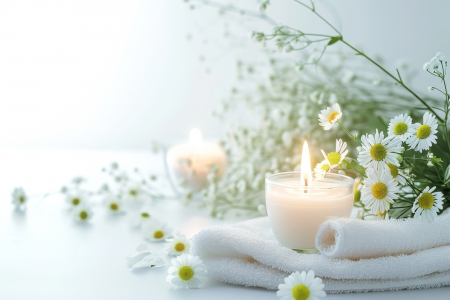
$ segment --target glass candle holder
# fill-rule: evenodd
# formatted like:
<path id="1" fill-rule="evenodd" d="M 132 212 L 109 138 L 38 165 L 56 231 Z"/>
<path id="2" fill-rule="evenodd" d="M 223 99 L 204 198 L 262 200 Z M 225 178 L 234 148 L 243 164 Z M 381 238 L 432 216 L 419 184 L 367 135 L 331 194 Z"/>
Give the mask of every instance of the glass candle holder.
<path id="1" fill-rule="evenodd" d="M 312 253 L 316 251 L 315 242 L 315 237 L 319 227 L 328 217 L 350 217 L 353 204 L 353 194 L 354 180 L 350 177 L 338 174 L 328 173 L 321 179 L 312 182 L 307 186 L 302 185 L 300 172 L 286 172 L 272 175 L 266 178 L 265 192 L 266 198 L 266 206 L 270 224 L 275 236 L 281 245 L 305 253 Z"/>

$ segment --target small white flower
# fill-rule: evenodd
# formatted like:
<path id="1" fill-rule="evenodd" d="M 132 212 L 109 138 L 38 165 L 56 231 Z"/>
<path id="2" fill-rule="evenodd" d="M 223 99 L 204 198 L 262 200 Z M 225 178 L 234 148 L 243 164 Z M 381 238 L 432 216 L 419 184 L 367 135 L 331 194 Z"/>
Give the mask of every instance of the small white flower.
<path id="1" fill-rule="evenodd" d="M 312 270 L 307 273 L 305 271 L 299 272 L 298 271 L 293 273 L 289 276 L 284 279 L 285 283 L 278 286 L 277 296 L 282 300 L 317 300 L 320 298 L 326 297 L 326 294 L 324 290 L 324 285 L 321 278 L 315 277 L 315 273 Z"/>
<path id="2" fill-rule="evenodd" d="M 81 190 L 76 189 L 69 192 L 66 197 L 66 201 L 69 205 L 72 209 L 73 208 L 84 205 L 88 205 L 89 197 L 88 199 L 87 193 Z"/>
<path id="3" fill-rule="evenodd" d="M 127 262 L 128 268 L 132 271 L 139 268 L 145 268 L 147 267 L 152 268 L 165 267 L 165 261 L 160 257 L 153 254 L 149 247 L 146 243 L 141 243 L 134 252 L 127 256 Z"/>
<path id="4" fill-rule="evenodd" d="M 28 198 L 23 188 L 21 187 L 15 187 L 12 193 L 12 201 L 13 205 L 17 208 L 24 208 L 28 199 Z"/>
<path id="5" fill-rule="evenodd" d="M 434 90 L 436 88 L 432 87 L 428 87 L 428 91 L 430 92 Z"/>
<path id="6" fill-rule="evenodd" d="M 283 144 L 286 148 L 290 148 L 292 146 L 293 138 L 292 134 L 288 131 L 284 131 L 281 138 L 283 143 Z"/>
<path id="7" fill-rule="evenodd" d="M 144 223 L 150 221 L 152 217 L 148 209 L 143 209 L 132 214 L 129 221 L 131 226 L 136 228 L 140 228 Z"/>
<path id="8" fill-rule="evenodd" d="M 92 218 L 93 214 L 92 210 L 88 205 L 84 204 L 81 204 L 76 206 L 73 212 L 74 219 L 79 222 L 87 222 Z"/>
<path id="9" fill-rule="evenodd" d="M 128 182 L 122 191 L 122 195 L 124 202 L 133 205 L 140 204 L 144 201 L 148 199 L 148 198 L 145 193 L 145 192 L 140 184 L 136 182 Z"/>
<path id="10" fill-rule="evenodd" d="M 324 157 L 329 163 L 329 164 L 332 168 L 340 165 L 344 159 L 348 152 L 348 150 L 346 150 L 347 144 L 348 143 L 344 142 L 340 139 L 336 141 L 336 150 L 335 152 L 331 152 L 327 155 L 322 149 L 321 151 Z"/>
<path id="11" fill-rule="evenodd" d="M 442 77 L 446 75 L 447 60 L 445 56 L 442 53 L 438 52 L 431 60 L 423 65 L 423 69 L 437 76 Z"/>
<path id="12" fill-rule="evenodd" d="M 366 173 L 368 177 L 364 181 L 364 185 L 361 191 L 361 200 L 365 207 L 372 210 L 371 211 L 372 214 L 382 214 L 389 210 L 391 205 L 398 197 L 397 193 L 399 192 L 398 184 L 388 172 L 387 173 L 383 167 L 377 170 L 369 168 L 371 169 L 367 169 Z"/>
<path id="13" fill-rule="evenodd" d="M 375 135 L 368 134 L 361 136 L 362 146 L 357 148 L 359 153 L 357 159 L 363 167 L 376 169 L 383 168 L 389 171 L 386 163 L 390 163 L 396 166 L 400 165 L 398 161 L 396 152 L 400 152 L 403 151 L 403 147 L 401 147 L 401 140 L 390 137 L 384 138 L 384 133 L 377 130 Z"/>
<path id="14" fill-rule="evenodd" d="M 324 127 L 324 130 L 330 130 L 334 123 L 335 123 L 342 117 L 342 113 L 340 107 L 338 103 L 334 103 L 331 108 L 327 106 L 327 109 L 321 110 L 320 114 L 318 115 L 319 117 L 319 121 L 320 125 Z"/>
<path id="15" fill-rule="evenodd" d="M 185 236 L 181 234 L 177 234 L 172 238 L 167 239 L 168 244 L 165 246 L 165 250 L 167 254 L 172 256 L 176 256 L 180 255 L 184 253 L 189 253 L 190 245 L 189 241 L 187 240 Z"/>
<path id="16" fill-rule="evenodd" d="M 433 143 L 435 144 L 437 138 L 436 134 L 438 125 L 435 116 L 429 112 L 426 112 L 423 117 L 423 124 L 418 123 L 411 125 L 415 133 L 410 136 L 406 142 L 410 147 L 410 148 L 420 152 L 424 150 L 429 150 Z"/>
<path id="17" fill-rule="evenodd" d="M 437 217 L 437 212 L 443 209 L 443 202 L 444 198 L 442 192 L 433 192 L 437 188 L 432 186 L 431 190 L 428 185 L 416 199 L 413 205 L 412 212 L 414 213 L 414 217 L 431 222 Z"/>
<path id="18" fill-rule="evenodd" d="M 199 257 L 187 254 L 183 254 L 171 260 L 172 266 L 168 270 L 169 275 L 165 278 L 167 282 L 171 283 L 174 288 L 198 288 L 201 283 L 203 278 L 207 276 L 206 269 L 202 261 Z"/>
<path id="19" fill-rule="evenodd" d="M 142 233 L 144 237 L 150 241 L 163 241 L 168 238 L 172 236 L 172 230 L 165 224 L 156 220 L 152 220 L 148 222 L 145 222 L 142 226 Z"/>
<path id="20" fill-rule="evenodd" d="M 114 214 L 122 214 L 125 212 L 123 208 L 122 201 L 111 195 L 109 195 L 105 198 L 104 202 L 105 206 L 109 213 Z"/>
<path id="21" fill-rule="evenodd" d="M 391 119 L 391 120 L 388 127 L 388 136 L 396 137 L 398 138 L 403 142 L 405 141 L 415 132 L 413 127 L 412 126 L 412 121 L 411 117 L 406 114 L 401 114 Z"/>
<path id="22" fill-rule="evenodd" d="M 316 178 L 321 179 L 323 178 L 325 174 L 329 171 L 331 167 L 328 161 L 328 160 L 325 159 L 325 160 L 317 164 L 314 169 L 314 173 Z"/>

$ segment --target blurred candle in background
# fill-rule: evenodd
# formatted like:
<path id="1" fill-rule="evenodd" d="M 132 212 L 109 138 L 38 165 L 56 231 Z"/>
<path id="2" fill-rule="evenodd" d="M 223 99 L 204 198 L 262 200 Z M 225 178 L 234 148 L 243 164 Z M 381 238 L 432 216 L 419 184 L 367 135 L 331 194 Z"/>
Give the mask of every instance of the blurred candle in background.
<path id="1" fill-rule="evenodd" d="M 208 183 L 207 179 L 207 175 L 215 171 L 218 177 L 222 175 L 226 167 L 226 152 L 218 145 L 216 143 L 204 141 L 200 132 L 197 128 L 193 128 L 190 133 L 189 138 L 189 142 L 173 146 L 167 151 L 167 162 L 172 176 L 182 187 L 195 192 L 200 190 L 206 187 Z"/>

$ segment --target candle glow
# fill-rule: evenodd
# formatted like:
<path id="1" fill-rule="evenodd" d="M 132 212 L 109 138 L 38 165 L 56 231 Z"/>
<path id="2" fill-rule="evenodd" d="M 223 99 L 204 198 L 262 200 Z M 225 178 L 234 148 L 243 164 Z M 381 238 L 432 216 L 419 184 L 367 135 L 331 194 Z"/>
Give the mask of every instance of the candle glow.
<path id="1" fill-rule="evenodd" d="M 307 141 L 305 140 L 302 151 L 301 166 L 301 185 L 303 186 L 307 186 L 311 184 L 312 182 L 312 178 L 311 163 L 309 149 Z"/>
<path id="2" fill-rule="evenodd" d="M 189 145 L 194 148 L 196 148 L 202 145 L 203 141 L 203 139 L 201 133 L 198 128 L 194 128 L 190 131 L 189 138 Z"/>

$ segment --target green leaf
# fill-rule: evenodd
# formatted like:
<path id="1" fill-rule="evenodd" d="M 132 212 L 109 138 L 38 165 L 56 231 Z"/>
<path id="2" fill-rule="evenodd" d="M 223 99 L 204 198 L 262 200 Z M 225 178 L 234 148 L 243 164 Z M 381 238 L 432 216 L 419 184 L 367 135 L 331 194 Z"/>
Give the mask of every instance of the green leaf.
<path id="1" fill-rule="evenodd" d="M 342 40 L 342 37 L 340 36 L 334 36 L 336 37 L 332 37 L 329 41 L 327 45 L 328 46 L 332 45 L 341 40 Z"/>

